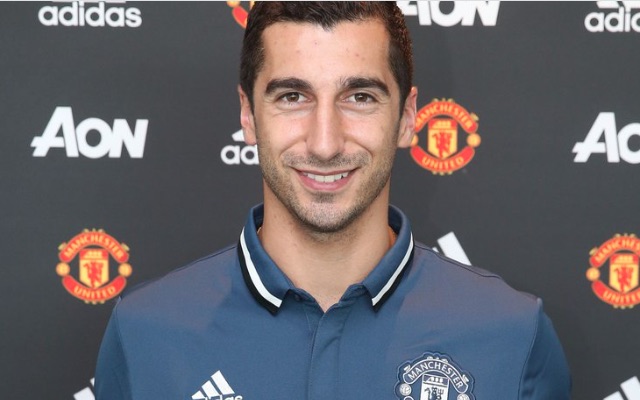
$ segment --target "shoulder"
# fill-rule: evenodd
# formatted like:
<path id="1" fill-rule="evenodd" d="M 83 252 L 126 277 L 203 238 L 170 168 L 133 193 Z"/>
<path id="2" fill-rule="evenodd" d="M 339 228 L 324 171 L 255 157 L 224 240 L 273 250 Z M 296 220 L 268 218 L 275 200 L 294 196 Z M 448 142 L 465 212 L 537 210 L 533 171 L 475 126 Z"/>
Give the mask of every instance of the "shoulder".
<path id="1" fill-rule="evenodd" d="M 414 258 L 410 269 L 401 286 L 404 295 L 398 312 L 415 326 L 436 332 L 445 337 L 450 336 L 452 331 L 459 337 L 464 337 L 471 343 L 483 343 L 496 349 L 507 349 L 524 362 L 530 347 L 537 335 L 544 314 L 541 300 L 533 295 L 513 289 L 498 275 L 482 268 L 466 265 L 446 257 L 421 244 L 417 244 L 414 251 Z"/>
<path id="2" fill-rule="evenodd" d="M 519 379 L 519 398 L 554 399 L 568 399 L 571 385 L 566 361 L 560 343 L 550 320 L 544 312 L 542 300 L 532 295 L 515 289 L 509 285 L 498 275 L 482 268 L 466 265 L 446 257 L 421 244 L 416 244 L 413 263 L 404 282 L 405 294 L 400 310 L 401 314 L 407 317 L 406 325 L 427 331 L 433 335 L 449 339 L 456 338 L 450 342 L 452 353 L 477 355 L 468 365 L 487 363 L 488 358 L 506 356 L 500 361 L 511 365 Z"/>
<path id="3" fill-rule="evenodd" d="M 120 315 L 129 313 L 133 315 L 174 312 L 179 313 L 186 307 L 192 307 L 196 309 L 199 304 L 207 303 L 211 305 L 221 301 L 224 297 L 231 290 L 234 274 L 237 270 L 237 245 L 232 245 L 192 262 L 165 275 L 155 279 L 147 281 L 126 290 L 120 297 L 116 310 Z"/>
<path id="4" fill-rule="evenodd" d="M 479 315 L 498 317 L 524 317 L 528 319 L 536 319 L 541 307 L 541 301 L 535 296 L 515 289 L 509 285 L 498 275 L 485 269 L 460 263 L 445 256 L 418 242 L 415 247 L 413 266 L 408 277 L 410 281 L 420 288 L 426 300 L 438 299 L 449 304 L 457 304 L 461 310 Z"/>

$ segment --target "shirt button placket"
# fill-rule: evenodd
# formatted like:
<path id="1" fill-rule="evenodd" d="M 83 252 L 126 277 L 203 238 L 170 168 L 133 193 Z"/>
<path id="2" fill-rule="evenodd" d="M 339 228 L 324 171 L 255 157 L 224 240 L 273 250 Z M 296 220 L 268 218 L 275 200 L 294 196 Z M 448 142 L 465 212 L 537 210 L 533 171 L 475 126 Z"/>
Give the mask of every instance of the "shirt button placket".
<path id="1" fill-rule="evenodd" d="M 345 321 L 349 313 L 349 307 L 339 306 L 334 306 L 321 317 L 316 330 L 312 346 L 308 385 L 308 400 L 324 400 L 329 399 L 336 400 L 340 398 L 338 385 L 340 369 L 340 356 L 339 352 L 340 348 L 340 340 Z"/>

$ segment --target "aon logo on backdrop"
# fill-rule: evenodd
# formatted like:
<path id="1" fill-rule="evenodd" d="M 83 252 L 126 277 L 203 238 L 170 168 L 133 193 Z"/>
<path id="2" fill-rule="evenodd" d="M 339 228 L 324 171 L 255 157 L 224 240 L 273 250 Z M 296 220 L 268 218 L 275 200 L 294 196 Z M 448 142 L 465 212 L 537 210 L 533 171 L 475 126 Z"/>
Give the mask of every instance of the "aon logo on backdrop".
<path id="1" fill-rule="evenodd" d="M 418 16 L 420 25 L 437 25 L 448 27 L 456 25 L 469 26 L 473 26 L 476 21 L 476 16 L 478 16 L 481 24 L 485 26 L 495 26 L 496 24 L 500 5 L 500 1 L 396 1 L 405 16 Z"/>
<path id="2" fill-rule="evenodd" d="M 122 148 L 126 148 L 131 158 L 143 158 L 148 124 L 148 119 L 137 119 L 133 131 L 125 119 L 114 119 L 112 126 L 97 118 L 90 118 L 86 119 L 75 126 L 73 115 L 71 107 L 57 107 L 53 113 L 50 120 L 41 136 L 35 136 L 30 145 L 34 148 L 33 157 L 45 157 L 51 148 L 65 148 L 67 157 L 75 158 L 81 155 L 94 159 L 106 156 L 110 158 L 121 158 Z M 100 137 L 96 144 L 94 140 L 88 140 L 88 136 L 94 131 Z M 58 136 L 61 130 L 63 135 Z"/>
<path id="3" fill-rule="evenodd" d="M 596 119 L 593 125 L 584 140 L 575 144 L 572 151 L 575 155 L 574 162 L 579 163 L 587 162 L 592 154 L 606 154 L 608 163 L 619 163 L 621 160 L 631 164 L 636 164 L 640 163 L 640 123 L 632 123 L 625 126 L 618 131 L 616 125 L 615 114 L 612 112 L 601 112 Z"/>

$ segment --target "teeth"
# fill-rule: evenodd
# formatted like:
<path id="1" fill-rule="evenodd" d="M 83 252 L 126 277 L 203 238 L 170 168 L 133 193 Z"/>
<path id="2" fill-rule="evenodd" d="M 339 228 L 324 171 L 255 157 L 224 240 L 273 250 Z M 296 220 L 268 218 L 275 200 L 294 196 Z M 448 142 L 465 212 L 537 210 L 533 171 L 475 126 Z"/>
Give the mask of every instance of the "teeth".
<path id="1" fill-rule="evenodd" d="M 348 176 L 348 172 L 338 174 L 334 175 L 317 175 L 309 173 L 304 174 L 310 178 L 318 182 L 323 183 L 332 183 L 336 181 L 344 178 Z"/>

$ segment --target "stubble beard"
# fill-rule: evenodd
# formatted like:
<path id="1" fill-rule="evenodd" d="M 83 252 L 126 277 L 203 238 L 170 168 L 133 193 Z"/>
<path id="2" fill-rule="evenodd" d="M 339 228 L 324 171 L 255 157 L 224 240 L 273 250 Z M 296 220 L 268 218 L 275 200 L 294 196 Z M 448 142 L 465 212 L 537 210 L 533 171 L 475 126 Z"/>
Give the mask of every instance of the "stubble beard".
<path id="1" fill-rule="evenodd" d="M 395 155 L 395 149 L 380 155 L 381 159 L 376 167 L 371 165 L 371 157 L 368 153 L 362 152 L 351 155 L 340 154 L 328 161 L 321 160 L 313 156 L 306 157 L 287 153 L 282 154 L 282 164 L 287 168 L 299 169 L 310 168 L 317 168 L 321 170 L 337 170 L 357 168 L 357 174 L 367 173 L 367 176 L 356 178 L 364 180 L 345 209 L 339 209 L 335 204 L 339 195 L 331 193 L 314 193 L 309 204 L 303 204 L 295 189 L 294 184 L 284 170 L 280 170 L 274 161 L 258 147 L 260 164 L 264 181 L 271 191 L 284 206 L 292 217 L 310 232 L 320 234 L 333 234 L 343 231 L 361 216 L 378 197 L 388 182 L 390 177 Z"/>

